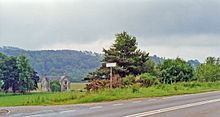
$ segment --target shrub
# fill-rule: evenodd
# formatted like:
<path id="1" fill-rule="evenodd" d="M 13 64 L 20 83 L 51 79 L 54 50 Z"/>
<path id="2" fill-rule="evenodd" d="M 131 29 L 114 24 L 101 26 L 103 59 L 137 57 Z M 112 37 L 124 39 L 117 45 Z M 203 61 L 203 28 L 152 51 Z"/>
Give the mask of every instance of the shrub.
<path id="1" fill-rule="evenodd" d="M 172 84 L 174 82 L 184 82 L 193 80 L 193 69 L 190 64 L 180 58 L 175 58 L 177 59 L 172 60 L 174 59 L 168 59 L 164 61 L 162 65 L 159 66 L 160 74 L 160 75 L 162 82 Z"/>
<path id="2" fill-rule="evenodd" d="M 60 92 L 61 91 L 61 87 L 59 81 L 57 80 L 52 80 L 50 83 L 50 87 L 52 92 Z"/>
<path id="3" fill-rule="evenodd" d="M 125 87 L 133 85 L 135 82 L 135 76 L 131 75 L 127 76 L 123 78 L 122 79 L 122 85 Z"/>
<path id="4" fill-rule="evenodd" d="M 100 89 L 109 88 L 110 86 L 110 80 L 94 80 L 90 83 L 85 85 L 87 86 L 86 87 L 87 91 L 96 91 Z M 112 88 L 117 88 L 122 86 L 121 79 L 113 79 L 112 84 Z"/>
<path id="5" fill-rule="evenodd" d="M 220 81 L 220 67 L 219 65 L 211 64 L 203 64 L 199 66 L 196 71 L 196 77 L 198 81 L 203 82 L 211 82 Z"/>
<path id="6" fill-rule="evenodd" d="M 108 87 L 111 86 L 107 84 L 109 84 L 109 80 L 94 80 L 90 83 L 85 85 L 87 86 L 86 87 L 87 91 L 95 91 L 99 89 Z"/>
<path id="7" fill-rule="evenodd" d="M 143 73 L 145 74 L 141 74 L 140 77 L 140 81 L 138 82 L 140 82 L 142 86 L 148 87 L 156 84 L 160 84 L 159 80 L 154 76 L 152 76 L 152 75 L 148 73 Z"/>
<path id="8" fill-rule="evenodd" d="M 136 84 L 132 85 L 131 89 L 132 87 L 132 93 L 138 93 L 140 90 L 140 86 Z"/>

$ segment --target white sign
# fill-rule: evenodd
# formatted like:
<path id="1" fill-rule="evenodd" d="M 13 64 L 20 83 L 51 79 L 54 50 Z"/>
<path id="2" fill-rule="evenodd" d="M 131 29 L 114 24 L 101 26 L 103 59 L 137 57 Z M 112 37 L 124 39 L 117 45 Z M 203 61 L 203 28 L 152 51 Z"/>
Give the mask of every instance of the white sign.
<path id="1" fill-rule="evenodd" d="M 116 67 L 116 63 L 106 63 L 106 67 Z"/>

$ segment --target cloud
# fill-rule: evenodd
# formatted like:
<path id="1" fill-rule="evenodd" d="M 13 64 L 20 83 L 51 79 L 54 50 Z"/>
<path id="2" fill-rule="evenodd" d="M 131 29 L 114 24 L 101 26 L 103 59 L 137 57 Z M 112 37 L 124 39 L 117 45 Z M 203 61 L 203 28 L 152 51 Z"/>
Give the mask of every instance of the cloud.
<path id="1" fill-rule="evenodd" d="M 87 51 L 92 50 L 98 52 L 100 52 L 100 54 L 103 49 L 104 48 L 108 48 L 113 44 L 112 42 L 114 41 L 110 40 L 98 40 L 96 41 L 95 41 L 91 43 L 80 44 L 74 43 L 55 43 L 49 46 L 50 47 L 44 46 L 43 46 L 39 49 L 44 50 L 51 50 L 51 49 L 53 50 L 68 49 L 78 50 L 83 51 Z"/>
<path id="2" fill-rule="evenodd" d="M 139 45 L 146 50 L 151 50 L 157 54 L 163 56 L 176 56 L 181 55 L 185 58 L 193 57 L 193 55 L 201 60 L 209 53 L 216 56 L 220 54 L 220 52 L 212 50 L 218 49 L 220 33 L 220 1 L 216 0 L 211 0 L 207 1 L 203 0 L 183 0 L 179 1 L 173 0 L 119 0 L 68 0 L 64 1 L 60 0 L 41 0 L 35 1 L 23 0 L 19 1 L 15 0 L 0 0 L 0 46 L 7 45 L 17 46 L 27 49 L 40 49 L 44 48 L 51 49 L 60 49 L 64 48 L 85 50 L 83 48 L 99 52 L 103 51 L 100 46 L 101 45 L 109 46 L 105 43 L 110 43 L 114 41 L 114 34 L 123 31 L 127 31 L 138 38 Z M 188 55 L 186 52 L 190 52 L 190 50 L 193 50 L 194 54 Z M 169 53 L 170 49 L 174 52 Z M 204 53 L 200 54 L 202 49 Z"/>

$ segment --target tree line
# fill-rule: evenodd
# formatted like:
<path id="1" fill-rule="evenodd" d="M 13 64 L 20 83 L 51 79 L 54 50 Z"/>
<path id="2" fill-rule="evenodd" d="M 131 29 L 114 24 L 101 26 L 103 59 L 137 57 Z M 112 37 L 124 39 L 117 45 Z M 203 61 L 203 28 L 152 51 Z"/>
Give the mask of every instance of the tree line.
<path id="1" fill-rule="evenodd" d="M 100 62 L 102 58 L 102 55 L 100 54 L 88 51 L 84 51 L 66 50 L 46 50 L 32 51 L 24 50 L 19 48 L 11 47 L 5 47 L 1 48 L 0 46 L 0 51 L 8 56 L 18 56 L 22 55 L 26 56 L 29 60 L 31 65 L 41 77 L 48 75 L 61 76 L 65 74 L 69 76 L 71 82 L 82 82 L 82 80 L 89 72 L 93 71 L 97 68 L 100 67 Z"/>
<path id="2" fill-rule="evenodd" d="M 1 52 L 8 56 L 18 56 L 22 55 L 26 56 L 29 60 L 32 67 L 38 72 L 39 76 L 44 77 L 42 76 L 49 75 L 60 76 L 65 74 L 68 75 L 71 82 L 82 82 L 83 79 L 89 72 L 94 71 L 101 66 L 101 65 L 100 61 L 103 59 L 104 55 L 88 51 L 84 51 L 66 50 L 46 50 L 32 51 L 24 50 L 19 48 L 11 47 L 7 47 L 3 46 L 5 47 L 0 47 L 0 52 Z M 165 58 L 160 58 L 155 55 L 149 57 L 156 65 L 164 62 Z M 195 67 L 196 67 L 200 64 L 199 61 L 191 60 L 190 59 L 189 63 Z"/>
<path id="3" fill-rule="evenodd" d="M 220 81 L 220 58 L 210 57 L 206 59 L 205 63 L 192 66 L 190 63 L 178 57 L 175 59 L 165 59 L 161 64 L 155 64 L 149 56 L 149 53 L 140 50 L 137 46 L 138 44 L 135 37 L 130 35 L 126 32 L 116 34 L 116 39 L 113 45 L 108 49 L 103 49 L 104 54 L 103 63 L 107 63 L 116 62 L 118 66 L 113 69 L 114 74 L 118 74 L 122 78 L 118 81 L 115 81 L 114 87 L 125 87 L 129 85 L 138 84 L 143 84 L 140 86 L 149 86 L 154 84 L 163 83 L 170 84 L 180 82 L 191 82 L 189 81 L 207 82 Z M 107 68 L 103 65 L 94 72 L 89 73 L 85 79 L 92 81 L 87 87 L 88 90 L 101 88 L 105 88 L 109 86 L 110 72 L 109 68 Z"/>
<path id="4" fill-rule="evenodd" d="M 195 69 L 189 63 L 182 59 L 178 57 L 175 59 L 166 59 L 159 63 L 155 64 L 149 55 L 149 53 L 138 49 L 138 45 L 136 37 L 130 35 L 126 32 L 116 34 L 116 39 L 113 45 L 108 49 L 103 49 L 104 53 L 102 63 L 116 62 L 118 66 L 113 69 L 113 74 L 117 74 L 121 77 L 121 81 L 116 81 L 114 87 L 128 86 L 136 83 L 143 84 L 140 86 L 149 86 L 153 84 L 163 83 L 170 84 L 180 82 L 198 81 L 201 82 L 212 82 L 220 80 L 220 58 L 210 57 L 206 59 L 205 63 L 201 64 Z M 37 88 L 37 82 L 39 81 L 39 77 L 36 72 L 31 66 L 28 59 L 24 56 L 7 56 L 1 53 L 0 54 L 0 86 L 6 93 L 10 89 L 14 92 L 19 92 L 24 93 Z M 71 65 L 76 63 L 85 66 L 89 69 L 99 66 L 100 62 L 90 62 L 91 61 L 97 61 L 101 58 L 100 55 L 95 54 L 93 59 L 89 57 L 93 54 L 88 52 L 85 56 L 85 52 L 80 54 L 80 56 L 76 57 L 79 53 L 72 52 L 71 56 L 64 57 L 71 52 L 66 50 L 58 52 L 61 54 L 56 54 L 57 52 L 53 51 L 49 58 L 55 58 L 53 59 L 45 59 L 44 64 L 40 62 L 42 60 L 38 60 L 42 55 L 46 57 L 47 51 L 33 53 L 28 56 L 35 58 L 37 60 L 33 63 L 40 68 L 45 68 L 49 69 L 49 67 L 52 63 L 56 64 L 58 70 L 62 70 L 62 62 L 66 63 L 69 71 L 73 71 Z M 88 74 L 85 79 L 92 81 L 90 86 L 86 89 L 92 89 L 94 83 L 95 87 L 107 87 L 109 84 L 109 78 L 110 70 L 103 65 L 95 71 Z M 72 58 L 79 58 L 81 57 L 90 58 L 84 61 L 84 58 L 80 63 L 77 59 Z M 83 71 L 83 69 L 78 69 L 79 71 Z M 39 55 L 39 58 L 35 56 L 35 55 Z M 92 64 L 85 64 L 88 62 Z M 44 66 L 46 67 L 42 67 L 41 64 Z M 71 60 L 73 62 L 68 62 Z"/>
<path id="5" fill-rule="evenodd" d="M 12 56 L 10 57 L 0 53 L 0 85 L 1 89 L 7 93 L 7 92 L 11 90 L 14 93 L 18 92 L 19 93 L 24 93 L 29 91 L 34 90 L 37 88 L 37 84 L 39 80 L 39 75 L 38 77 L 37 73 L 31 66 L 28 59 L 24 56 L 18 56 L 16 57 Z"/>

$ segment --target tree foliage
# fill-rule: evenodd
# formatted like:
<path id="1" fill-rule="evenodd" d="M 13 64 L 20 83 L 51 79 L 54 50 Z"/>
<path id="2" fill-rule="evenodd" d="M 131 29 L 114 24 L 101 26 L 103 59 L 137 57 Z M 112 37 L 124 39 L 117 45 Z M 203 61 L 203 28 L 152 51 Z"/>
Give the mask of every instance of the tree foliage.
<path id="1" fill-rule="evenodd" d="M 90 72 L 95 71 L 101 65 L 100 62 L 102 59 L 102 55 L 100 54 L 88 51 L 84 51 L 68 50 L 47 50 L 33 51 L 29 51 L 17 48 L 11 47 L 5 47 L 1 48 L 0 46 L 0 52 L 4 53 L 9 56 L 18 56 L 25 55 L 30 61 L 31 66 L 38 72 L 40 76 L 49 75 L 53 75 L 58 76 L 66 74 L 70 77 L 70 81 L 73 82 L 81 82 L 84 77 Z"/>
<path id="2" fill-rule="evenodd" d="M 200 65 L 197 69 L 196 72 L 196 77 L 198 81 L 205 82 L 210 82 L 219 81 L 220 79 L 220 66 L 219 62 L 220 58 L 210 57 L 207 58 L 205 63 Z"/>
<path id="3" fill-rule="evenodd" d="M 39 80 L 39 76 L 38 78 L 37 74 L 30 65 L 28 60 L 25 56 L 13 57 L 8 57 L 2 54 L 0 54 L 0 81 L 2 82 L 2 86 L 1 88 L 6 92 L 11 88 L 13 92 L 19 92 L 24 93 L 28 91 L 33 90 L 37 88 L 37 83 Z"/>
<path id="4" fill-rule="evenodd" d="M 18 90 L 19 90 L 19 74 L 17 66 L 17 61 L 16 57 L 10 57 L 8 58 L 4 58 L 6 59 L 2 60 L 0 67 L 1 71 L 1 78 L 0 78 L 3 82 L 2 89 L 7 92 L 9 88 L 12 88 L 12 91 L 15 92 Z"/>
<path id="5" fill-rule="evenodd" d="M 103 62 L 116 62 L 117 64 L 117 66 L 114 71 L 124 77 L 125 76 L 131 74 L 137 75 L 142 73 L 145 72 L 146 72 L 147 68 L 146 67 L 146 63 L 149 59 L 149 53 L 143 52 L 138 49 L 137 50 L 137 46 L 136 37 L 134 37 L 125 32 L 120 33 L 116 34 L 116 38 L 115 42 L 111 47 L 111 48 L 107 50 L 103 48 L 104 56 Z"/>
<path id="6" fill-rule="evenodd" d="M 60 92 L 61 90 L 61 86 L 58 80 L 52 80 L 50 83 L 50 87 L 52 92 Z"/>
<path id="7" fill-rule="evenodd" d="M 165 83 L 170 83 L 184 81 L 188 81 L 192 80 L 193 76 L 193 68 L 185 61 L 179 58 L 175 58 L 177 59 L 172 60 L 174 59 L 168 59 L 164 61 L 164 63 L 159 66 L 161 81 Z"/>
<path id="8" fill-rule="evenodd" d="M 118 74 L 122 77 L 124 77 L 130 74 L 134 75 L 138 75 L 142 73 L 151 71 L 152 67 L 153 64 L 149 62 L 149 53 L 147 53 L 138 49 L 137 50 L 137 46 L 136 37 L 134 37 L 130 35 L 126 32 L 124 32 L 116 34 L 116 39 L 113 45 L 108 49 L 103 49 L 104 55 L 104 59 L 101 61 L 107 63 L 115 62 L 118 64 L 117 65 L 114 69 L 114 73 L 117 74 Z M 100 78 L 104 76 L 108 77 L 109 71 L 109 69 L 104 66 L 102 67 L 101 67 L 95 72 L 89 74 L 88 79 L 90 78 L 94 78 L 95 79 Z M 149 63 L 151 66 L 150 68 L 148 65 Z"/>
<path id="9" fill-rule="evenodd" d="M 129 75 L 127 76 L 122 79 L 122 83 L 124 87 L 128 87 L 133 85 L 135 83 L 136 77 L 133 75 Z"/>
<path id="10" fill-rule="evenodd" d="M 152 75 L 148 73 L 143 73 L 145 74 L 141 74 L 140 77 L 140 81 L 138 82 L 140 82 L 142 86 L 147 87 L 154 85 L 160 84 L 160 82 L 157 77 Z"/>
<path id="11" fill-rule="evenodd" d="M 29 51 L 18 48 L 12 47 L 0 47 L 0 52 L 1 52 L 9 56 L 16 56 L 25 55 L 30 61 L 31 66 L 36 70 L 40 76 L 49 75 L 62 75 L 66 74 L 70 77 L 70 81 L 73 82 L 80 82 L 89 72 L 93 72 L 94 71 L 101 66 L 101 65 L 100 61 L 103 59 L 103 55 L 101 54 L 85 51 L 84 52 L 72 50 L 49 50 Z M 152 63 L 158 65 L 158 64 L 162 64 L 165 59 L 155 55 L 149 58 L 153 60 Z M 96 78 L 101 78 L 97 76 L 108 77 L 110 77 L 107 74 L 109 73 L 109 69 L 106 69 L 102 68 L 102 69 L 98 71 L 100 75 L 96 75 Z M 199 62 L 197 61 L 191 60 L 190 63 L 195 69 L 198 66 Z M 149 60 L 147 64 L 151 64 L 146 66 L 150 68 L 151 71 L 152 70 L 150 66 L 152 65 Z M 90 77 L 92 76 L 94 77 L 95 75 L 89 75 Z"/>

